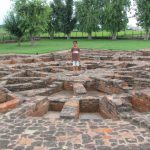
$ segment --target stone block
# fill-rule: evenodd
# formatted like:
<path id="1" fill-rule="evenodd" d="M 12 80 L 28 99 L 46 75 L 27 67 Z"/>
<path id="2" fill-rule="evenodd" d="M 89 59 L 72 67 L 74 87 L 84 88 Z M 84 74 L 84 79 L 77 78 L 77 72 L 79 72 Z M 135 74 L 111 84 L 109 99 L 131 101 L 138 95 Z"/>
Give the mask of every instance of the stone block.
<path id="1" fill-rule="evenodd" d="M 49 102 L 47 101 L 48 102 L 44 101 L 46 102 L 41 102 L 37 104 L 35 108 L 29 115 L 29 116 L 36 117 L 40 117 L 47 113 L 49 108 Z"/>
<path id="2" fill-rule="evenodd" d="M 134 109 L 140 112 L 150 112 L 150 89 L 144 89 L 146 90 L 134 91 L 133 90 L 131 102 Z"/>
<path id="3" fill-rule="evenodd" d="M 83 95 L 87 93 L 87 92 L 85 88 L 82 83 L 74 83 L 73 86 L 74 94 L 77 95 Z"/>
<path id="4" fill-rule="evenodd" d="M 19 104 L 19 100 L 18 99 L 15 99 L 8 101 L 4 103 L 0 104 L 0 113 L 3 113 L 8 111 L 8 110 L 16 108 Z"/>
<path id="5" fill-rule="evenodd" d="M 123 89 L 124 83 L 124 81 L 116 79 L 111 79 L 107 78 L 109 79 L 101 78 L 100 79 L 96 79 L 96 89 L 103 92 L 110 94 L 118 94 L 126 92 L 127 91 Z"/>
<path id="6" fill-rule="evenodd" d="M 78 119 L 79 115 L 79 101 L 75 100 L 71 100 L 71 101 L 66 102 L 60 114 L 60 117 L 66 119 Z"/>

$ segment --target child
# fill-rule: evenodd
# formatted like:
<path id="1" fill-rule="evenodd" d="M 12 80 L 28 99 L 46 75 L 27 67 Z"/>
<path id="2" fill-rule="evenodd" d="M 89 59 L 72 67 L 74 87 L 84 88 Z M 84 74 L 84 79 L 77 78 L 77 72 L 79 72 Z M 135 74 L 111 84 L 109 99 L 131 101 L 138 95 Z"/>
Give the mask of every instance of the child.
<path id="1" fill-rule="evenodd" d="M 74 41 L 73 44 L 73 48 L 71 50 L 72 57 L 73 69 L 74 73 L 77 74 L 79 70 L 80 62 L 80 48 L 79 50 L 77 41 Z"/>

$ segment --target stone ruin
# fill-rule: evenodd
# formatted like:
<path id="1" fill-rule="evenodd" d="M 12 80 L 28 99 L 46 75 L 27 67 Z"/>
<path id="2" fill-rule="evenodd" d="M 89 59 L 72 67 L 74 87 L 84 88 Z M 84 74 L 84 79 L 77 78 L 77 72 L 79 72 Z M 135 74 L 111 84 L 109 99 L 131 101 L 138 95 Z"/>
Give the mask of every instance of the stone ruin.
<path id="1" fill-rule="evenodd" d="M 67 51 L 38 55 L 6 55 L 0 56 L 0 120 L 12 119 L 12 120 L 16 118 L 21 120 L 38 118 L 52 120 L 65 120 L 72 123 L 72 119 L 76 122 L 83 120 L 90 122 L 92 120 L 103 121 L 108 120 L 112 120 L 112 124 L 118 121 L 126 121 L 139 127 L 143 126 L 145 130 L 150 129 L 150 50 L 142 50 L 133 52 L 129 51 L 117 51 L 81 50 L 81 62 L 80 73 L 77 77 L 72 75 L 72 64 L 69 60 L 69 56 Z"/>

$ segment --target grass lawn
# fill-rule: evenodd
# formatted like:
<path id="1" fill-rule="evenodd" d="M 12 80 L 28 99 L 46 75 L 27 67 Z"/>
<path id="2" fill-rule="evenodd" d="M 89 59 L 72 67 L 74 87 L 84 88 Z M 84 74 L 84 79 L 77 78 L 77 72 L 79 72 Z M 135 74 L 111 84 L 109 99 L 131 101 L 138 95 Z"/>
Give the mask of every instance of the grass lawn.
<path id="1" fill-rule="evenodd" d="M 46 53 L 54 51 L 63 50 L 69 50 L 72 46 L 72 41 L 74 40 L 67 40 L 63 39 L 65 40 L 43 40 L 37 41 L 35 42 L 35 46 L 30 46 L 30 42 L 24 42 L 20 48 L 17 44 L 18 43 L 8 44 L 0 44 L 0 54 L 6 54 L 10 53 L 21 54 L 29 54 L 42 53 Z M 105 50 L 139 50 L 145 48 L 150 48 L 150 41 L 138 40 L 118 40 L 114 41 L 110 40 L 78 40 L 78 44 L 80 48 L 94 49 Z"/>

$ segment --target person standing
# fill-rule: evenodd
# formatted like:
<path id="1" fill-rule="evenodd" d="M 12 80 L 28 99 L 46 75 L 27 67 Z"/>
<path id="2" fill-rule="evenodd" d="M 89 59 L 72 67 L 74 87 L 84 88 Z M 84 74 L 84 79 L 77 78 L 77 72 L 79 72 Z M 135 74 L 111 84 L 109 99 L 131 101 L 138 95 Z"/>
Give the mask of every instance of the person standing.
<path id="1" fill-rule="evenodd" d="M 71 49 L 72 59 L 73 71 L 75 74 L 79 74 L 77 73 L 81 70 L 79 68 L 80 66 L 80 49 L 78 47 L 78 42 L 77 41 L 73 41 L 73 48 Z"/>

